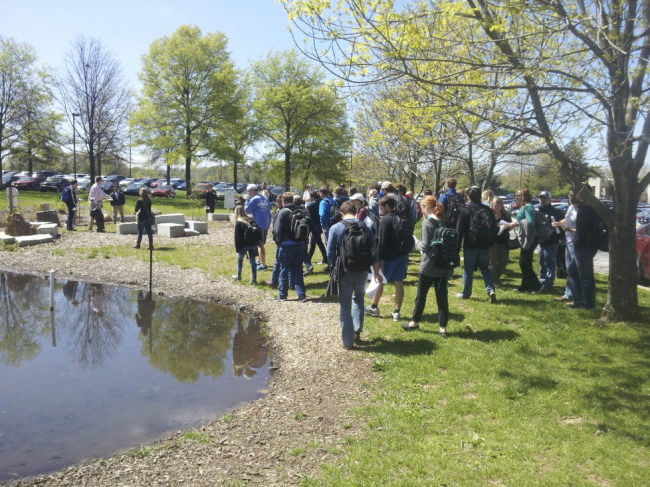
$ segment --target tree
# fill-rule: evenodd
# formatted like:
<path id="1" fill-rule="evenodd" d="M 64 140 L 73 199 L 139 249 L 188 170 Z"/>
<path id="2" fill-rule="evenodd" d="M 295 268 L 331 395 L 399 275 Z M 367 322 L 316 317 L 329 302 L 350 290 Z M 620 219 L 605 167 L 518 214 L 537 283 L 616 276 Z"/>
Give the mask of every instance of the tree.
<path id="1" fill-rule="evenodd" d="M 120 152 L 126 139 L 124 131 L 127 117 L 130 107 L 131 94 L 123 78 L 120 65 L 113 55 L 96 39 L 79 36 L 64 59 L 64 71 L 56 81 L 59 93 L 59 100 L 70 124 L 73 125 L 73 114 L 78 114 L 77 134 L 87 149 L 90 165 L 89 170 L 92 181 L 97 173 L 101 173 L 101 154 L 115 154 Z"/>
<path id="2" fill-rule="evenodd" d="M 52 96 L 46 86 L 47 73 L 35 68 L 36 56 L 32 47 L 26 44 L 18 44 L 14 39 L 0 39 L 0 171 L 5 157 L 26 154 L 31 174 L 33 157 L 43 160 L 51 159 L 58 145 L 58 135 L 57 128 L 60 118 L 50 110 Z"/>
<path id="3" fill-rule="evenodd" d="M 143 56 L 143 65 L 139 78 L 143 84 L 133 125 L 146 145 L 167 151 L 167 162 L 180 158 L 185 160 L 185 180 L 191 182 L 191 166 L 193 161 L 206 158 L 221 159 L 227 157 L 227 127 L 237 114 L 236 94 L 237 89 L 235 68 L 226 49 L 228 41 L 223 33 L 217 32 L 203 35 L 198 27 L 185 25 L 176 30 L 171 36 L 158 39 L 151 44 L 148 54 Z M 189 183 L 186 192 L 192 192 Z"/>
<path id="4" fill-rule="evenodd" d="M 316 42 L 310 54 L 350 83 L 382 82 L 387 79 L 407 77 L 423 85 L 447 88 L 443 94 L 469 114 L 480 116 L 480 110 L 498 97 L 506 97 L 527 108 L 520 117 L 505 107 L 500 115 L 502 126 L 539 139 L 585 199 L 603 218 L 610 232 L 609 290 L 603 317 L 610 321 L 637 317 L 638 307 L 636 283 L 628 277 L 635 273 L 635 209 L 640 195 L 650 182 L 650 176 L 639 177 L 650 145 L 650 119 L 647 100 L 648 81 L 647 68 L 650 51 L 650 2 L 633 0 L 576 2 L 537 0 L 530 2 L 468 0 L 452 2 L 416 2 L 397 10 L 393 2 L 376 2 L 369 0 L 347 0 L 334 4 L 312 0 L 285 0 L 285 6 L 297 26 Z M 599 138 L 601 152 L 611 168 L 614 209 L 610 210 L 580 184 L 579 174 L 584 165 L 571 156 L 570 142 L 581 137 Z"/>
<path id="5" fill-rule="evenodd" d="M 290 191 L 292 170 L 297 170 L 296 160 L 304 163 L 302 172 L 315 170 L 314 162 L 318 165 L 342 166 L 349 155 L 349 150 L 346 154 L 341 149 L 350 147 L 349 132 L 345 118 L 345 104 L 337 99 L 333 87 L 325 83 L 324 74 L 305 60 L 298 57 L 298 52 L 292 51 L 269 53 L 266 58 L 253 64 L 251 82 L 253 90 L 253 108 L 255 113 L 256 129 L 284 159 L 284 182 L 286 191 Z M 325 141 L 327 137 L 337 139 Z M 323 156 L 317 160 L 316 155 Z"/>

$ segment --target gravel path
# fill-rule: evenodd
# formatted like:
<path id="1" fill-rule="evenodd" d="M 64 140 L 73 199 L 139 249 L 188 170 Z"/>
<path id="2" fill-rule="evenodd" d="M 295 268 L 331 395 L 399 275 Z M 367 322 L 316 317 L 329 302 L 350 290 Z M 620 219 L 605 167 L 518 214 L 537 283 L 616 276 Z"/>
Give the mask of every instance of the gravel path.
<path id="1" fill-rule="evenodd" d="M 371 395 L 370 386 L 377 379 L 370 369 L 371 360 L 356 352 L 347 352 L 341 346 L 338 306 L 332 303 L 287 301 L 275 302 L 271 294 L 249 286 L 242 286 L 223 278 L 214 280 L 203 272 L 154 262 L 154 292 L 213 301 L 257 315 L 266 322 L 273 347 L 276 371 L 266 396 L 196 430 L 212 439 L 206 443 L 182 439 L 181 431 L 153 443 L 145 455 L 125 453 L 75 466 L 47 475 L 1 484 L 8 486 L 81 486 L 235 485 L 258 484 L 271 486 L 297 484 L 303 476 L 318 476 L 321 463 L 337 463 L 338 444 L 346 437 L 362 435 L 363 420 L 351 416 L 347 410 L 366 402 Z M 56 242 L 10 252 L 0 251 L 0 269 L 42 274 L 53 268 L 61 278 L 145 288 L 148 281 L 148 265 L 135 258 L 112 257 L 110 266 L 101 265 L 94 259 L 82 259 L 74 252 L 51 255 L 54 248 L 94 247 L 132 243 L 135 237 L 110 234 L 84 233 L 66 234 Z M 210 235 L 169 241 L 161 237 L 156 237 L 156 245 L 232 245 L 232 223 L 210 225 Z"/>

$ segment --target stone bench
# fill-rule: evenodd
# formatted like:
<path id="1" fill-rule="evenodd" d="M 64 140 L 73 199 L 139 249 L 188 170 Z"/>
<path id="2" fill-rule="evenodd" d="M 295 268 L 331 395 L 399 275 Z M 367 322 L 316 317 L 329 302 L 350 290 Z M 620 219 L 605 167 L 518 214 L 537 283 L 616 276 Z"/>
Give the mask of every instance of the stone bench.
<path id="1" fill-rule="evenodd" d="M 185 227 L 190 230 L 192 230 L 199 233 L 200 234 L 207 234 L 208 232 L 208 226 L 207 222 L 190 220 L 185 222 Z"/>
<path id="2" fill-rule="evenodd" d="M 157 235 L 173 238 L 185 237 L 185 224 L 167 223 L 163 223 L 161 224 L 157 224 Z"/>
<path id="3" fill-rule="evenodd" d="M 19 247 L 23 247 L 33 245 L 35 245 L 52 242 L 55 238 L 48 234 L 38 234 L 36 235 L 16 237 L 15 236 L 15 240 Z"/>
<path id="4" fill-rule="evenodd" d="M 228 221 L 231 219 L 230 218 L 229 214 L 225 213 L 208 213 L 208 221 Z"/>
<path id="5" fill-rule="evenodd" d="M 38 235 L 50 235 L 55 238 L 59 236 L 58 229 L 58 225 L 53 223 L 46 223 L 39 225 L 36 229 Z"/>
<path id="6" fill-rule="evenodd" d="M 156 216 L 156 224 L 179 224 L 185 226 L 185 214 L 164 214 Z"/>
<path id="7" fill-rule="evenodd" d="M 200 235 L 197 231 L 186 228 L 184 230 L 184 236 L 187 237 L 199 236 Z"/>
<path id="8" fill-rule="evenodd" d="M 0 233 L 0 244 L 11 244 L 15 243 L 15 237 L 13 236 L 7 235 L 1 232 Z"/>
<path id="9" fill-rule="evenodd" d="M 138 231 L 137 227 L 137 223 L 120 223 L 116 225 L 116 231 L 118 234 L 127 235 L 137 235 Z"/>

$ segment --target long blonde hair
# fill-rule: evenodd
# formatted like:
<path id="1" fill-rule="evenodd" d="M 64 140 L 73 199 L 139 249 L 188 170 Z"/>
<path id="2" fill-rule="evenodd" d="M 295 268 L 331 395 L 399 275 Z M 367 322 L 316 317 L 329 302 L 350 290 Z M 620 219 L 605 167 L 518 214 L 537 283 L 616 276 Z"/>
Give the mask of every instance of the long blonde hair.
<path id="1" fill-rule="evenodd" d="M 494 197 L 491 201 L 491 208 L 494 213 L 494 204 L 496 203 L 500 203 L 501 205 L 501 213 L 508 219 L 512 218 L 510 214 L 506 209 L 502 199 L 498 197 Z"/>
<path id="2" fill-rule="evenodd" d="M 240 205 L 237 205 L 234 212 L 235 216 L 235 220 L 244 223 L 248 225 L 250 225 L 250 220 L 248 216 L 245 212 L 244 206 Z"/>
<path id="3" fill-rule="evenodd" d="M 142 201 L 146 203 L 151 203 L 151 199 L 150 198 L 149 193 L 145 188 L 141 188 L 139 191 L 139 196 Z"/>

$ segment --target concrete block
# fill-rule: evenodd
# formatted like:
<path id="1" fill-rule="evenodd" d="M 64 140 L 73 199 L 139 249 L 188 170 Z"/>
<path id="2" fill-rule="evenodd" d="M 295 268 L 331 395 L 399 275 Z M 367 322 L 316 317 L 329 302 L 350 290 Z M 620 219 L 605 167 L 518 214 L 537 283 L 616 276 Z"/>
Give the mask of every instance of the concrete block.
<path id="1" fill-rule="evenodd" d="M 55 210 L 51 210 L 47 211 L 36 211 L 36 218 L 37 222 L 46 222 L 60 224 L 58 216 L 58 212 Z"/>
<path id="2" fill-rule="evenodd" d="M 46 222 L 29 222 L 31 226 L 37 229 L 43 225 L 50 224 L 52 223 Z"/>
<path id="3" fill-rule="evenodd" d="M 185 225 L 185 214 L 164 214 L 156 216 L 156 224 L 176 224 Z"/>
<path id="4" fill-rule="evenodd" d="M 118 234 L 127 235 L 137 235 L 138 232 L 137 227 L 137 223 L 133 222 L 131 223 L 122 223 L 116 224 L 116 230 Z"/>
<path id="5" fill-rule="evenodd" d="M 49 223 L 41 225 L 37 228 L 37 234 L 42 235 L 50 235 L 55 238 L 59 236 L 58 229 L 58 225 L 57 225 L 53 223 Z"/>
<path id="6" fill-rule="evenodd" d="M 16 243 L 18 243 L 19 247 L 23 247 L 33 245 L 35 245 L 52 242 L 55 238 L 48 234 L 38 234 L 36 235 L 15 237 Z"/>
<path id="7" fill-rule="evenodd" d="M 168 223 L 164 223 L 162 224 L 157 224 L 157 231 L 158 235 L 159 235 L 171 238 L 177 238 L 185 236 L 185 228 L 184 224 Z"/>
<path id="8" fill-rule="evenodd" d="M 50 211 L 50 204 L 48 203 L 40 203 L 40 211 Z"/>
<path id="9" fill-rule="evenodd" d="M 187 229 L 184 229 L 184 236 L 186 237 L 199 236 L 200 234 L 199 232 L 194 230 L 189 229 L 185 228 Z"/>
<path id="10" fill-rule="evenodd" d="M 0 233 L 0 244 L 11 244 L 15 243 L 15 237 L 7 235 L 1 232 Z"/>
<path id="11" fill-rule="evenodd" d="M 209 213 L 208 216 L 208 221 L 229 221 L 230 219 L 228 214 L 226 213 Z"/>
<path id="12" fill-rule="evenodd" d="M 207 222 L 200 221 L 196 221 L 190 220 L 192 221 L 186 221 L 185 225 L 187 229 L 195 231 L 199 233 L 200 234 L 207 234 L 208 232 L 208 227 Z"/>
<path id="13" fill-rule="evenodd" d="M 135 222 L 136 220 L 136 216 L 134 215 L 125 215 L 124 218 L 124 222 Z"/>

